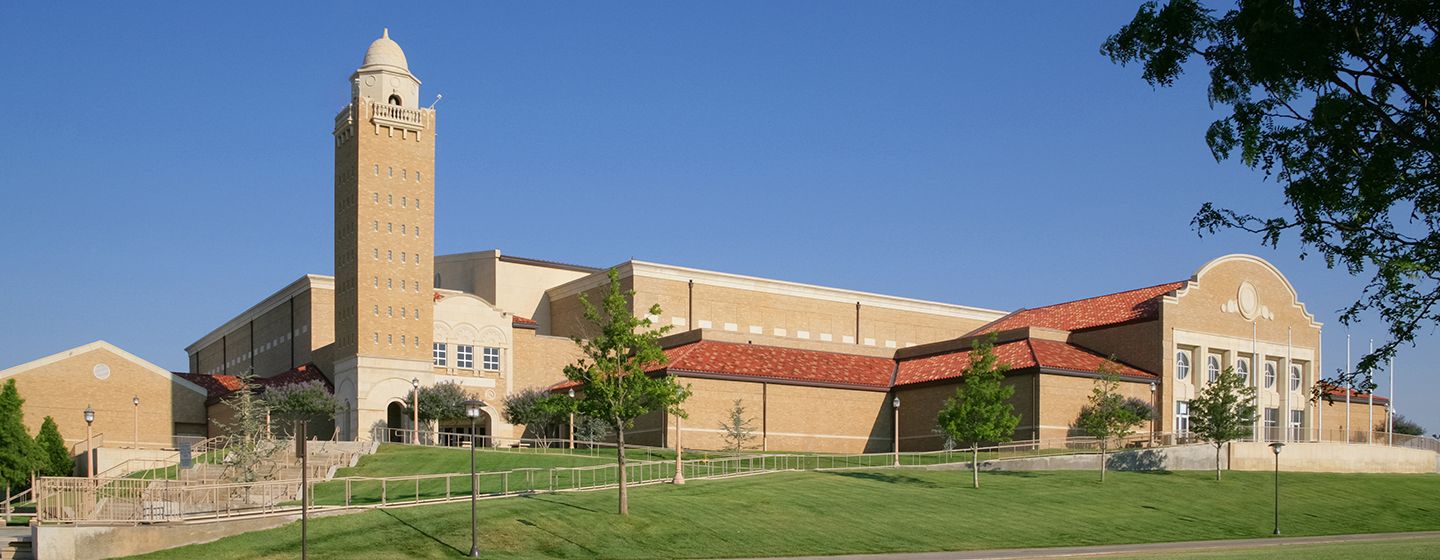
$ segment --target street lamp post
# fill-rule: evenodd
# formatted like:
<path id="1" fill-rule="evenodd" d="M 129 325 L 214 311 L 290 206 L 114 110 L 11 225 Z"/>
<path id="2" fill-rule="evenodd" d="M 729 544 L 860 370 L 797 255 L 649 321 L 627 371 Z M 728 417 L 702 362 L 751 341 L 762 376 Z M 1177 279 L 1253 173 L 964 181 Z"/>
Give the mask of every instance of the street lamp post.
<path id="1" fill-rule="evenodd" d="M 134 406 L 134 447 L 138 449 L 138 408 L 141 401 L 137 394 L 131 399 Z"/>
<path id="2" fill-rule="evenodd" d="M 86 452 L 86 459 L 85 461 L 87 478 L 93 478 L 94 474 L 94 457 L 92 448 L 93 442 L 92 424 L 93 424 L 95 413 L 91 406 L 89 404 L 83 413 L 85 421 L 87 425 Z"/>
<path id="3" fill-rule="evenodd" d="M 893 444 L 894 460 L 894 467 L 900 467 L 900 448 L 899 411 L 901 402 L 900 398 L 897 394 L 892 401 L 892 405 L 894 416 L 894 440 Z"/>
<path id="4" fill-rule="evenodd" d="M 1151 419 L 1150 442 L 1150 446 L 1153 447 L 1156 442 L 1158 414 L 1152 413 Z M 1157 411 L 1159 410 L 1157 397 L 1157 384 L 1153 382 L 1149 384 L 1152 397 L 1151 402 L 1152 410 Z"/>
<path id="5" fill-rule="evenodd" d="M 412 378 L 412 407 L 413 419 L 412 426 L 413 430 L 411 443 L 417 445 L 420 443 L 419 438 L 418 408 L 418 390 L 420 383 L 418 378 Z"/>
<path id="6" fill-rule="evenodd" d="M 1280 520 L 1279 501 L 1279 458 L 1281 451 L 1285 444 L 1282 442 L 1274 442 L 1269 445 L 1275 456 L 1275 473 L 1274 477 L 1275 495 L 1274 526 L 1274 535 L 1280 535 L 1280 528 L 1279 524 Z"/>
<path id="7" fill-rule="evenodd" d="M 465 414 L 471 420 L 470 463 L 470 478 L 471 486 L 470 491 L 472 546 L 468 557 L 475 558 L 481 557 L 478 549 L 477 532 L 476 501 L 477 491 L 475 462 L 476 458 L 476 422 L 484 405 L 482 401 L 472 399 L 465 401 Z"/>
<path id="8" fill-rule="evenodd" d="M 682 451 L 682 417 L 678 412 L 675 416 L 676 420 L 676 427 L 675 450 L 676 454 L 675 465 L 675 472 L 672 483 L 680 486 L 686 483 L 683 474 Z M 677 387 L 677 396 L 683 396 L 685 391 L 684 387 Z"/>
<path id="9" fill-rule="evenodd" d="M 568 390 L 568 396 L 571 400 L 571 406 L 569 412 L 568 437 L 568 446 L 572 451 L 575 447 L 574 424 L 574 419 L 575 415 L 574 408 L 575 390 L 572 388 Z"/>

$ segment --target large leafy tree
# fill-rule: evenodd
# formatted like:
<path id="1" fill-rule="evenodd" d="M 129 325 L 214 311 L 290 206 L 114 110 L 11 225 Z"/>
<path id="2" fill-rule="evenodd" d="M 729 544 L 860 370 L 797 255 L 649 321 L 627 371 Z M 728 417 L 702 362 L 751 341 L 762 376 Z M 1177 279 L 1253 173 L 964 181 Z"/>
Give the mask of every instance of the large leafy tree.
<path id="1" fill-rule="evenodd" d="M 1112 441 L 1122 439 L 1132 434 L 1148 418 L 1120 394 L 1120 382 L 1113 363 L 1107 360 L 1099 368 L 1099 375 L 1095 380 L 1087 404 L 1082 409 L 1076 420 L 1076 426 L 1092 437 L 1097 438 L 1100 449 L 1100 481 L 1104 481 L 1107 468 L 1107 452 Z"/>
<path id="2" fill-rule="evenodd" d="M 292 430 L 294 421 L 304 421 L 309 422 L 317 419 L 332 418 L 340 407 L 339 402 L 330 390 L 321 381 L 306 381 L 265 388 L 260 398 L 271 412 L 272 418 L 280 421 L 278 430 L 287 434 Z"/>
<path id="3" fill-rule="evenodd" d="M 43 468 L 43 463 L 38 460 L 38 450 L 24 424 L 22 407 L 24 400 L 20 397 L 14 379 L 8 379 L 0 390 L 0 483 L 9 488 L 20 489 L 28 486 L 32 472 Z"/>
<path id="4" fill-rule="evenodd" d="M 1195 398 L 1190 401 L 1190 431 L 1201 439 L 1209 442 L 1216 447 L 1216 480 L 1221 480 L 1220 454 L 1225 444 L 1252 435 L 1258 411 L 1256 401 L 1256 388 L 1248 383 L 1231 368 L 1225 368 L 1215 381 L 1203 388 Z"/>
<path id="5" fill-rule="evenodd" d="M 55 422 L 51 416 L 45 416 L 41 428 L 35 439 L 35 443 L 39 454 L 37 472 L 45 476 L 72 476 L 75 467 L 73 458 L 68 450 Z"/>
<path id="6" fill-rule="evenodd" d="M 1010 401 L 1015 389 L 1002 383 L 1009 366 L 999 362 L 994 352 L 994 335 L 989 337 L 973 340 L 969 363 L 962 373 L 962 383 L 938 413 L 937 421 L 941 429 L 955 442 L 969 446 L 972 452 L 972 486 L 979 488 L 978 446 L 982 443 L 999 443 L 1011 440 L 1020 419 Z"/>
<path id="7" fill-rule="evenodd" d="M 542 447 L 548 447 L 548 440 L 552 432 L 558 427 L 563 427 L 569 420 L 569 415 L 573 406 L 570 398 L 562 395 L 553 395 L 546 391 L 535 388 L 528 388 L 506 397 L 503 402 L 502 415 L 507 422 L 518 425 L 525 425 L 541 442 Z"/>
<path id="8" fill-rule="evenodd" d="M 684 417 L 686 413 L 678 407 L 689 395 L 689 391 L 672 377 L 647 375 L 645 369 L 668 362 L 658 342 L 669 327 L 655 328 L 648 317 L 662 314 L 659 304 L 650 307 L 646 318 L 637 318 L 631 310 L 630 301 L 635 293 L 622 290 L 617 271 L 612 268 L 608 273 L 609 284 L 598 307 L 581 295 L 585 321 L 593 328 L 594 335 L 588 339 L 574 338 L 583 355 L 575 363 L 564 368 L 565 377 L 579 384 L 577 390 L 582 396 L 576 404 L 581 413 L 606 422 L 616 435 L 618 472 L 618 513 L 628 516 L 628 500 L 625 446 L 625 431 L 632 426 L 635 418 L 659 409 Z"/>
<path id="9" fill-rule="evenodd" d="M 1205 138 L 1217 161 L 1233 156 L 1282 185 L 1289 215 L 1259 216 L 1206 203 L 1192 222 L 1202 234 L 1233 228 L 1258 234 L 1273 248 L 1288 231 L 1298 235 L 1303 258 L 1314 249 L 1330 267 L 1342 267 L 1353 275 L 1370 274 L 1367 286 L 1339 318 L 1348 326 L 1370 311 L 1388 323 L 1390 339 L 1360 360 L 1359 367 L 1315 388 L 1317 398 L 1333 386 L 1375 387 L 1368 374 L 1425 326 L 1440 322 L 1440 102 L 1440 3 L 1410 0 L 1247 0 L 1219 14 L 1194 0 L 1144 3 L 1132 21 L 1106 40 L 1101 51 L 1118 64 L 1141 63 L 1145 80 L 1156 86 L 1171 86 L 1197 58 L 1209 69 L 1209 102 L 1229 109 L 1229 114 L 1210 125 Z"/>

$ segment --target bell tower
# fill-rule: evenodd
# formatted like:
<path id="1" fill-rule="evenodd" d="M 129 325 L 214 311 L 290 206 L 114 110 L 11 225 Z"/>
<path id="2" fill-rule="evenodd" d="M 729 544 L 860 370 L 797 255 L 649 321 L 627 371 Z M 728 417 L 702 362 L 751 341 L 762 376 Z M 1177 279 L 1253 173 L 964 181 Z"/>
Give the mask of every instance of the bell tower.
<path id="1" fill-rule="evenodd" d="M 347 404 L 349 417 L 336 422 L 347 438 L 365 437 L 373 423 L 384 420 L 389 395 L 371 395 L 379 384 L 401 378 L 406 386 L 414 376 L 426 377 L 431 373 L 433 288 L 435 110 L 418 107 L 420 80 L 410 72 L 404 52 L 386 31 L 367 49 L 361 67 L 351 75 L 349 101 L 336 116 L 334 132 L 335 152 L 335 324 L 334 371 L 336 395 Z"/>

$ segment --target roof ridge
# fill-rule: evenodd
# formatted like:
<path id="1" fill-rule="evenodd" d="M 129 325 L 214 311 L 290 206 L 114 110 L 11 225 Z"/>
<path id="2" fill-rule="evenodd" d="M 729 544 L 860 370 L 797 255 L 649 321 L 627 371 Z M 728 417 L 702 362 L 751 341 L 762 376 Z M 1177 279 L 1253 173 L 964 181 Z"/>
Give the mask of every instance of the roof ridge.
<path id="1" fill-rule="evenodd" d="M 1188 280 L 1180 280 L 1182 281 L 1164 282 L 1149 286 L 1124 290 L 1098 295 L 1075 299 L 1033 308 L 1021 308 L 1014 313 L 1051 308 L 1085 301 L 1111 297 L 1124 294 L 1148 290 L 1174 284 L 1183 284 L 1188 282 Z"/>
<path id="2" fill-rule="evenodd" d="M 861 358 L 897 361 L 895 357 L 872 356 L 827 350 L 821 350 L 764 344 L 757 344 L 750 342 L 745 343 L 715 340 L 706 340 L 702 339 L 697 341 L 674 347 L 690 346 L 701 343 L 708 343 L 750 347 L 771 348 L 785 350 L 809 352 Z"/>

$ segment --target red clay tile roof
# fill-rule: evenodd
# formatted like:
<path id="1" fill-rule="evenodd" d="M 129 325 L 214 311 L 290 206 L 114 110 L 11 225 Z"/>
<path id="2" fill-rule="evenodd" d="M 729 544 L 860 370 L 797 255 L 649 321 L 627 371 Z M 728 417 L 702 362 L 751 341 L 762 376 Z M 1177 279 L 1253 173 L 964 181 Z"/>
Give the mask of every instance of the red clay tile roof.
<path id="1" fill-rule="evenodd" d="M 512 326 L 517 326 L 525 328 L 534 328 L 538 327 L 538 322 L 529 318 L 517 315 L 512 315 Z"/>
<path id="2" fill-rule="evenodd" d="M 1063 342 L 1040 339 L 1023 339 L 995 345 L 994 350 L 999 361 L 1007 365 L 1013 370 L 1035 367 L 1040 367 L 1091 373 L 1097 373 L 1105 360 L 1103 356 Z M 940 380 L 959 378 L 970 362 L 970 349 L 904 360 L 900 362 L 895 382 L 896 386 Z M 1159 379 L 1156 375 L 1123 363 L 1115 362 L 1115 372 L 1123 377 L 1150 379 Z"/>
<path id="3" fill-rule="evenodd" d="M 895 362 L 891 358 L 853 355 L 819 351 L 704 340 L 665 349 L 669 364 L 652 371 L 688 372 L 752 377 L 785 381 L 885 388 L 889 388 Z"/>
<path id="4" fill-rule="evenodd" d="M 207 390 L 207 404 L 212 404 L 234 392 L 240 390 L 242 386 L 239 376 L 230 375 L 218 375 L 172 372 L 176 375 Z M 311 381 L 319 381 L 325 384 L 327 388 L 333 391 L 333 385 L 314 363 L 307 363 L 273 376 L 255 379 L 255 383 L 262 387 L 274 387 Z"/>
<path id="5" fill-rule="evenodd" d="M 1072 331 L 1158 318 L 1161 296 L 1182 288 L 1187 282 L 1181 281 L 1036 308 L 1019 310 L 979 328 L 969 334 L 982 334 L 1024 327 L 1041 327 L 1061 330 Z"/>
<path id="6" fill-rule="evenodd" d="M 1339 402 L 1343 403 L 1346 395 L 1347 389 L 1340 387 L 1331 387 L 1325 393 L 1335 402 Z M 1351 389 L 1350 396 L 1352 404 L 1367 404 L 1370 400 L 1370 395 L 1371 394 Z M 1372 398 L 1376 404 L 1383 404 L 1388 403 L 1388 398 L 1377 395 Z"/>

